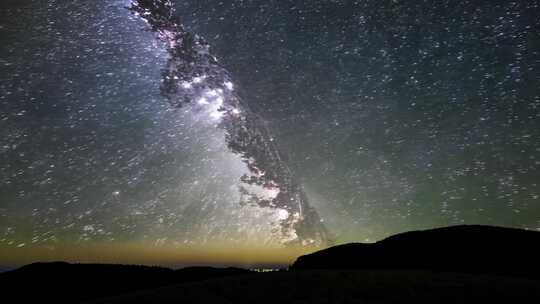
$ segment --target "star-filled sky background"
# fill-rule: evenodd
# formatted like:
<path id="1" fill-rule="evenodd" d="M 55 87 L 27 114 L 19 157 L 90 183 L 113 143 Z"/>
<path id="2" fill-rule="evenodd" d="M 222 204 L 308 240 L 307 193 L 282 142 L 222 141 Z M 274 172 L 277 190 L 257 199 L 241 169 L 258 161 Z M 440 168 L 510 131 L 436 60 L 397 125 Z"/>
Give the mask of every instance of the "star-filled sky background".
<path id="1" fill-rule="evenodd" d="M 486 224 L 540 230 L 540 1 L 429 1 L 331 0 L 323 1 L 231 0 L 174 0 L 173 5 L 188 32 L 204 37 L 215 57 L 234 82 L 234 89 L 272 133 L 272 139 L 335 243 L 373 242 L 399 232 L 458 224 Z M 159 90 L 168 56 L 166 47 L 144 21 L 128 10 L 129 0 L 5 0 L 0 3 L 0 263 L 13 264 L 50 259 L 177 264 L 227 264 L 288 263 L 296 255 L 314 248 L 283 246 L 279 232 L 280 210 L 239 203 L 238 181 L 248 170 L 242 156 L 226 147 L 226 130 L 195 107 L 174 107 Z"/>

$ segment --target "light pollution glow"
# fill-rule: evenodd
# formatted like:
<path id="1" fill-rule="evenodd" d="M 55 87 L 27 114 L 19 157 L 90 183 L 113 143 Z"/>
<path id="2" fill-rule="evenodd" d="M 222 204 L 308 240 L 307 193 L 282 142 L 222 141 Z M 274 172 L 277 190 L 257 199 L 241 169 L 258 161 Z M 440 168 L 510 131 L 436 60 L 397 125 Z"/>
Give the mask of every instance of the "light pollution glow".
<path id="1" fill-rule="evenodd" d="M 312 252 L 316 249 L 302 246 L 274 247 L 246 243 L 233 246 L 228 242 L 217 244 L 197 246 L 155 246 L 155 244 L 147 244 L 143 242 L 121 243 L 122 242 L 112 243 L 108 242 L 100 243 L 89 242 L 75 246 L 59 244 L 55 247 L 19 247 L 10 247 L 0 251 L 0 261 L 7 265 L 22 265 L 38 261 L 64 261 L 78 263 L 112 263 L 158 265 L 169 267 L 196 265 L 221 266 L 225 265 L 249 268 L 265 265 L 284 266 L 290 265 L 298 256 Z"/>

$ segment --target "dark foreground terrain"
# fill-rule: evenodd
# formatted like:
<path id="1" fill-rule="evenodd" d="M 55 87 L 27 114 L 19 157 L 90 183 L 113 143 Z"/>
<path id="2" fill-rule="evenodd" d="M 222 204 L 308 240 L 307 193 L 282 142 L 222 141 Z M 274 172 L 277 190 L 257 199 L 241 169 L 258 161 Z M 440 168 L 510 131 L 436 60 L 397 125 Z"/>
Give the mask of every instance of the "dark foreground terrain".
<path id="1" fill-rule="evenodd" d="M 63 262 L 55 262 L 53 263 L 37 263 L 28 265 L 15 270 L 0 274 L 0 303 L 79 303 L 84 301 L 159 287 L 222 277 L 251 273 L 251 271 L 235 268 L 192 267 L 176 270 L 159 267 L 99 264 L 71 264 Z"/>
<path id="2" fill-rule="evenodd" d="M 58 263 L 38 263 L 0 274 L 0 286 L 3 303 L 252 303 L 502 303 L 540 303 L 539 249 L 540 233 L 514 229 L 480 226 L 458 226 L 431 230 L 410 232 L 397 235 L 373 244 L 350 244 L 337 246 L 298 258 L 288 271 L 260 273 L 234 268 L 224 268 L 194 267 L 177 270 L 157 267 Z"/>
<path id="3" fill-rule="evenodd" d="M 303 271 L 266 273 L 217 279 L 181 285 L 165 287 L 97 301 L 90 303 L 211 303 L 215 304 L 228 303 L 317 303 L 339 304 L 344 303 L 540 303 L 540 282 L 528 280 L 496 277 L 447 273 L 438 273 L 423 271 L 382 271 L 310 270 Z"/>

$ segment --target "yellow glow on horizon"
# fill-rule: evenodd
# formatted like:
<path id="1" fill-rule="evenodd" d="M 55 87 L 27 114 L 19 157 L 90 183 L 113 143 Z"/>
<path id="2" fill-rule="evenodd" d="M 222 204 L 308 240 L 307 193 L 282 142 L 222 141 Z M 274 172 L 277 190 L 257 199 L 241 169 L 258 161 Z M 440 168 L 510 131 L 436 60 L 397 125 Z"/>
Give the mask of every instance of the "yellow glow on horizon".
<path id="1" fill-rule="evenodd" d="M 29 246 L 20 248 L 14 247 L 8 247 L 0 248 L 0 263 L 10 265 L 22 265 L 35 262 L 62 261 L 77 263 L 100 263 L 157 265 L 170 266 L 177 265 L 181 266 L 200 265 L 250 267 L 260 265 L 287 265 L 293 263 L 297 257 L 321 249 L 312 247 L 293 246 L 287 247 L 269 247 L 244 245 L 236 246 L 205 245 L 197 246 L 157 246 L 140 243 L 104 243 L 96 243 L 82 244 L 78 246 L 65 246 L 59 245 L 54 248 L 38 247 Z"/>

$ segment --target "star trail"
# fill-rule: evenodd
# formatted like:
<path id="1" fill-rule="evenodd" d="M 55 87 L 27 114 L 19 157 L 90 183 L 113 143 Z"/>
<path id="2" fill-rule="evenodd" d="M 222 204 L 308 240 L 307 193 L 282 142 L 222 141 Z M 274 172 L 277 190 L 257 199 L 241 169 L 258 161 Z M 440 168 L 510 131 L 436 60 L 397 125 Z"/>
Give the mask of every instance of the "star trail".
<path id="1" fill-rule="evenodd" d="M 288 263 L 294 254 L 348 241 L 373 242 L 398 232 L 459 224 L 486 224 L 540 230 L 540 1 L 274 1 L 243 0 L 223 1 L 126 0 L 96 1 L 2 1 L 0 15 L 0 263 L 11 264 L 48 259 L 176 264 L 203 263 Z"/>

